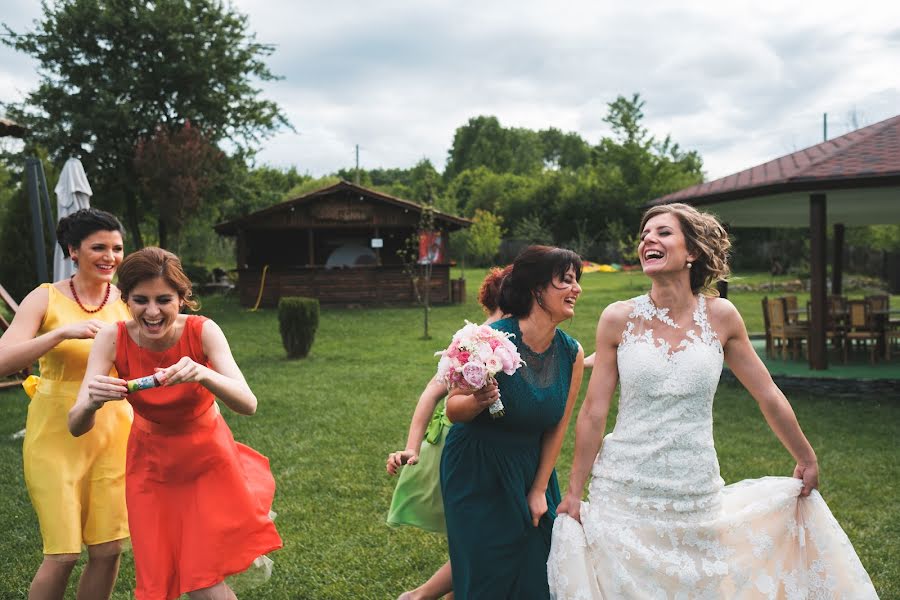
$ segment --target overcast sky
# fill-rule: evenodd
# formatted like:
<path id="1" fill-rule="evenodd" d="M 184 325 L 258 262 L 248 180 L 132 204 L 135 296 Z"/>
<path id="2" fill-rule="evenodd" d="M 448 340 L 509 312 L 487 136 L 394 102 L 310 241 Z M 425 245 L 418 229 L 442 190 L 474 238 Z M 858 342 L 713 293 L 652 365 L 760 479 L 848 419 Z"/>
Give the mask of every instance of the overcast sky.
<path id="1" fill-rule="evenodd" d="M 682 148 L 700 151 L 710 180 L 822 141 L 822 114 L 827 112 L 830 138 L 850 131 L 853 113 L 861 126 L 900 114 L 900 1 L 799 3 L 778 1 L 674 2 L 665 0 L 607 1 L 532 1 L 406 0 L 303 2 L 284 0 L 236 0 L 235 7 L 246 14 L 260 41 L 276 46 L 268 65 L 285 79 L 263 85 L 263 95 L 280 103 L 297 132 L 283 131 L 264 143 L 257 162 L 284 167 L 292 165 L 317 177 L 354 164 L 354 145 L 359 144 L 362 167 L 409 167 L 426 156 L 442 171 L 455 129 L 476 115 L 496 115 L 503 125 L 543 129 L 551 126 L 578 133 L 593 144 L 610 131 L 602 120 L 609 101 L 638 91 L 645 100 L 646 127 L 659 138 L 669 134 Z M 17 101 L 36 85 L 35 63 L 0 45 L 0 101 Z M 17 31 L 29 28 L 41 9 L 37 0 L 2 0 L 1 20 Z"/>

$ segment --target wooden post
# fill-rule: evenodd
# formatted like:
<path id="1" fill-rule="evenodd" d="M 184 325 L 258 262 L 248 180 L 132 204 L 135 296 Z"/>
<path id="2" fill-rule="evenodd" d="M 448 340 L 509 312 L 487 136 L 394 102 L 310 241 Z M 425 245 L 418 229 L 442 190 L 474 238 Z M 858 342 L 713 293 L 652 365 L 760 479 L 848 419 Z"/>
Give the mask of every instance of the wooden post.
<path id="1" fill-rule="evenodd" d="M 834 252 L 832 272 L 832 294 L 837 295 L 842 295 L 842 278 L 845 228 L 844 224 L 838 223 L 833 225 L 834 237 Z"/>
<path id="2" fill-rule="evenodd" d="M 237 231 L 236 248 L 236 260 L 238 270 L 248 267 L 247 252 L 247 234 L 245 230 L 239 227 Z"/>
<path id="3" fill-rule="evenodd" d="M 309 227 L 308 232 L 308 259 L 307 266 L 315 266 L 314 248 L 314 244 L 313 229 Z"/>
<path id="4" fill-rule="evenodd" d="M 808 352 L 810 369 L 815 370 L 827 370 L 826 337 L 825 333 L 826 323 L 827 298 L 826 287 L 826 198 L 825 194 L 810 194 L 810 290 L 809 345 Z"/>
<path id="5" fill-rule="evenodd" d="M 716 288 L 719 293 L 719 297 L 724 298 L 728 298 L 728 282 L 725 280 L 721 280 L 716 282 Z"/>

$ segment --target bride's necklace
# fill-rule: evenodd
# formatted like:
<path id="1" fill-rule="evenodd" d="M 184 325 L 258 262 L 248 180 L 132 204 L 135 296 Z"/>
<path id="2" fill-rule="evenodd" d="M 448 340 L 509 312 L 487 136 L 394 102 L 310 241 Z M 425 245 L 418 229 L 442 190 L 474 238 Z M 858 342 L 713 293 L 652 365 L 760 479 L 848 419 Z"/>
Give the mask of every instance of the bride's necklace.
<path id="1" fill-rule="evenodd" d="M 110 296 L 111 287 L 111 283 L 107 282 L 106 292 L 103 300 L 97 308 L 92 310 L 87 309 L 78 297 L 74 283 L 74 274 L 69 281 L 69 286 L 74 299 L 80 308 L 86 313 L 93 314 L 101 311 L 106 304 Z"/>

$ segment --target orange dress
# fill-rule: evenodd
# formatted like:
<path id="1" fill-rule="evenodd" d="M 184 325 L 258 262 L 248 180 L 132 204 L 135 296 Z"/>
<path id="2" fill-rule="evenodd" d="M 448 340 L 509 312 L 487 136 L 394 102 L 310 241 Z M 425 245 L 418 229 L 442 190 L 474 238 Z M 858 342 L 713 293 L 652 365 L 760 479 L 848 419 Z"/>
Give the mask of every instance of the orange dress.
<path id="1" fill-rule="evenodd" d="M 219 413 L 212 393 L 200 384 L 191 383 L 151 389 L 128 394 L 135 413 L 126 455 L 126 496 L 137 580 L 135 596 L 139 600 L 171 600 L 185 593 L 217 584 L 227 576 L 246 570 L 256 558 L 283 546 L 269 514 L 275 487 L 267 458 L 246 446 L 236 443 L 228 426 Z M 132 379 L 153 374 L 155 367 L 167 367 L 187 355 L 199 364 L 209 364 L 200 344 L 204 317 L 188 316 L 179 342 L 160 353 L 139 347 L 128 335 L 124 321 L 118 324 L 115 366 L 121 378 Z"/>

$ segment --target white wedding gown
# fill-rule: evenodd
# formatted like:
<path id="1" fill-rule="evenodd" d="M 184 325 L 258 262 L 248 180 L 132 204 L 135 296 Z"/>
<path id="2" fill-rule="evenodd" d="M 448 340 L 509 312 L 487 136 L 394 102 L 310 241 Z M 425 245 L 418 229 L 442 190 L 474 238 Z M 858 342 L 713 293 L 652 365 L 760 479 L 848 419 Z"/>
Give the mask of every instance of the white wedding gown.
<path id="1" fill-rule="evenodd" d="M 725 486 L 720 474 L 712 433 L 712 403 L 723 365 L 723 348 L 708 323 L 704 298 L 700 296 L 693 316 L 695 326 L 674 349 L 652 331 L 673 334 L 677 325 L 645 295 L 632 300 L 633 308 L 617 354 L 621 390 L 616 428 L 605 439 L 592 469 L 588 501 L 581 504 L 581 523 L 561 513 L 554 524 L 548 571 L 551 596 L 558 600 L 639 599 L 841 599 L 878 597 L 850 542 L 817 490 L 805 498 L 799 497 L 801 480 L 787 477 L 766 477 Z"/>

